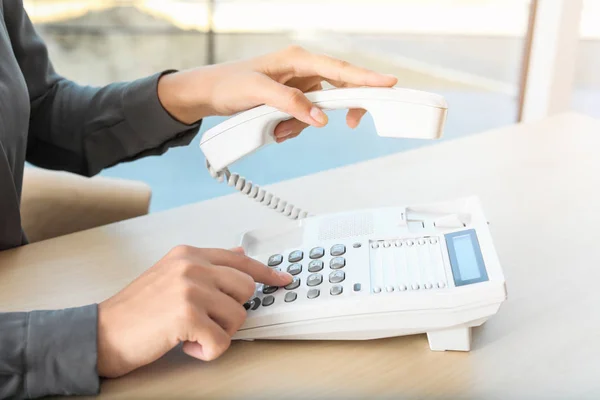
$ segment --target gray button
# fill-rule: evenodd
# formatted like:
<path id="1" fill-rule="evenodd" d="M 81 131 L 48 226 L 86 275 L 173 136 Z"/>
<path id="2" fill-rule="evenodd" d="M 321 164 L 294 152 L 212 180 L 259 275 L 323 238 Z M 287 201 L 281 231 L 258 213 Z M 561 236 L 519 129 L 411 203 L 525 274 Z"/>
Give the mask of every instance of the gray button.
<path id="1" fill-rule="evenodd" d="M 310 262 L 308 266 L 308 271 L 311 272 L 317 272 L 323 269 L 324 264 L 322 260 L 314 260 Z"/>
<path id="2" fill-rule="evenodd" d="M 330 268 L 333 269 L 339 269 L 344 267 L 345 265 L 345 259 L 342 257 L 336 257 L 330 260 Z"/>
<path id="3" fill-rule="evenodd" d="M 343 255 L 346 251 L 345 245 L 341 244 L 337 244 L 333 246 L 332 245 L 330 252 L 331 255 L 334 256 L 338 256 Z"/>
<path id="4" fill-rule="evenodd" d="M 311 250 L 309 256 L 311 259 L 315 259 L 320 258 L 324 256 L 325 252 L 324 248 L 320 247 L 316 247 Z"/>
<path id="5" fill-rule="evenodd" d="M 279 287 L 275 286 L 264 285 L 262 291 L 265 294 L 271 294 L 277 291 Z"/>
<path id="6" fill-rule="evenodd" d="M 361 243 L 354 243 L 353 246 L 355 248 L 359 248 L 361 247 Z"/>
<path id="7" fill-rule="evenodd" d="M 302 268 L 301 264 L 295 263 L 293 264 L 292 264 L 287 268 L 287 272 L 291 274 L 291 275 L 295 275 L 299 274 L 302 270 Z"/>
<path id="8" fill-rule="evenodd" d="M 257 297 L 255 297 L 244 304 L 244 308 L 247 310 L 252 309 L 252 310 L 256 310 L 260 305 L 261 304 L 261 300 Z"/>
<path id="9" fill-rule="evenodd" d="M 296 277 L 294 277 L 291 283 L 285 286 L 285 287 L 286 290 L 290 290 L 295 289 L 299 287 L 301 282 L 300 278 Z"/>
<path id="10" fill-rule="evenodd" d="M 277 254 L 269 257 L 268 262 L 268 266 L 276 266 L 282 263 L 283 261 L 283 257 L 281 254 Z"/>
<path id="11" fill-rule="evenodd" d="M 252 300 L 252 310 L 256 310 L 261 304 L 261 299 L 257 297 Z"/>
<path id="12" fill-rule="evenodd" d="M 288 261 L 294 263 L 299 261 L 302 260 L 303 256 L 303 252 L 300 250 L 296 250 L 289 254 Z"/>
<path id="13" fill-rule="evenodd" d="M 308 299 L 313 299 L 319 296 L 320 295 L 320 291 L 319 289 L 313 288 L 314 289 L 310 289 L 307 294 Z"/>
<path id="14" fill-rule="evenodd" d="M 285 296 L 285 302 L 292 302 L 296 300 L 297 296 L 298 295 L 294 292 L 287 292 Z"/>
<path id="15" fill-rule="evenodd" d="M 359 283 L 355 283 L 353 287 L 354 291 L 357 292 L 361 291 L 361 284 Z"/>
<path id="16" fill-rule="evenodd" d="M 341 294 L 343 291 L 343 287 L 340 285 L 333 285 L 330 290 L 330 294 L 335 296 Z"/>
<path id="17" fill-rule="evenodd" d="M 264 297 L 262 301 L 263 306 L 269 306 L 273 304 L 275 299 L 274 298 L 272 295 L 267 295 L 269 296 Z"/>
<path id="18" fill-rule="evenodd" d="M 323 280 L 323 278 L 321 274 L 311 274 L 307 279 L 307 286 L 317 286 L 321 284 Z"/>
<path id="19" fill-rule="evenodd" d="M 330 283 L 339 283 L 345 280 L 345 275 L 344 271 L 338 270 L 339 271 L 334 271 L 330 273 L 329 278 Z"/>

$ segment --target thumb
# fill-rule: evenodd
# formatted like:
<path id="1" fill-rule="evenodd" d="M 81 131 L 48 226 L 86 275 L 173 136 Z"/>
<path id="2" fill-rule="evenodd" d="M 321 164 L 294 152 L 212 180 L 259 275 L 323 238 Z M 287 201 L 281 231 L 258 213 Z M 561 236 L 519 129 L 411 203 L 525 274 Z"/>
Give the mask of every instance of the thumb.
<path id="1" fill-rule="evenodd" d="M 300 89 L 281 84 L 275 81 L 263 74 L 259 74 L 255 82 L 255 86 L 250 89 L 255 93 L 261 93 L 261 102 L 288 114 L 297 119 L 309 125 L 317 127 L 324 127 L 328 122 L 328 117 L 322 110 L 311 102 Z"/>

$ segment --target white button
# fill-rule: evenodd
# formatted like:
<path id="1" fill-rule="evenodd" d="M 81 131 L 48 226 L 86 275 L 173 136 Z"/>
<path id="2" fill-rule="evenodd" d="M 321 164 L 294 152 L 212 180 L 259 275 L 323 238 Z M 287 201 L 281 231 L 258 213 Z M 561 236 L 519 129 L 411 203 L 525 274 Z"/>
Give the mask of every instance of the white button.
<path id="1" fill-rule="evenodd" d="M 413 290 L 418 290 L 420 286 L 419 285 L 418 283 L 413 283 L 411 287 L 412 287 Z"/>
<path id="2" fill-rule="evenodd" d="M 407 286 L 403 284 L 399 285 L 399 290 L 401 291 L 405 291 L 407 290 Z"/>
<path id="3" fill-rule="evenodd" d="M 438 287 L 439 288 L 444 288 L 446 286 L 445 282 L 440 281 L 440 283 L 439 281 L 437 285 Z"/>
<path id="4" fill-rule="evenodd" d="M 387 292 L 392 292 L 394 291 L 394 287 L 392 286 L 387 286 L 386 289 Z"/>
<path id="5" fill-rule="evenodd" d="M 374 249 L 379 247 L 379 244 L 376 242 L 375 242 L 371 244 L 371 248 L 372 248 Z"/>
<path id="6" fill-rule="evenodd" d="M 379 286 L 375 286 L 373 289 L 374 293 L 379 293 L 381 292 L 381 288 Z"/>
<path id="7" fill-rule="evenodd" d="M 401 240 L 396 240 L 395 242 L 395 246 L 397 247 L 401 247 L 402 245 L 402 244 Z"/>
<path id="8" fill-rule="evenodd" d="M 430 239 L 430 243 L 433 244 L 437 244 L 438 241 L 437 238 L 433 237 L 431 238 Z"/>
<path id="9" fill-rule="evenodd" d="M 421 237 L 418 241 L 419 246 L 420 245 L 424 245 L 425 244 L 425 240 L 422 238 Z"/>
<path id="10" fill-rule="evenodd" d="M 411 246 L 415 243 L 411 240 L 408 240 L 407 242 L 408 246 Z"/>
<path id="11" fill-rule="evenodd" d="M 391 246 L 391 245 L 389 241 L 385 241 L 383 245 L 386 249 L 387 248 Z"/>
<path id="12" fill-rule="evenodd" d="M 425 286 L 426 289 L 430 289 L 432 288 L 432 284 L 430 283 L 426 283 Z"/>

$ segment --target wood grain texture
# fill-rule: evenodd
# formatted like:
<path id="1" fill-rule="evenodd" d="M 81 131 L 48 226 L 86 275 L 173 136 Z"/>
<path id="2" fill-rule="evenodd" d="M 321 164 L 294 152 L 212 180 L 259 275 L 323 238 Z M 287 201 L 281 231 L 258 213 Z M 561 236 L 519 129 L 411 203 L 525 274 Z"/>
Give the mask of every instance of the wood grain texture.
<path id="1" fill-rule="evenodd" d="M 600 121 L 574 114 L 565 114 L 535 123 L 517 125 L 285 182 L 270 187 L 276 194 L 314 213 L 449 199 L 475 194 L 480 196 L 507 280 L 508 298 L 498 314 L 473 332 L 473 350 L 468 353 L 431 353 L 424 335 L 360 342 L 237 342 L 219 359 L 208 364 L 189 358 L 177 348 L 157 362 L 121 378 L 103 382 L 101 398 L 292 398 L 391 398 L 398 399 L 443 398 L 511 399 L 600 398 L 600 313 L 596 310 L 600 304 L 600 251 L 598 231 L 600 219 Z M 118 291 L 177 244 L 232 247 L 240 231 L 275 222 L 283 217 L 237 194 L 34 244 L 0 254 L 0 306 L 4 311 L 67 307 L 100 301 Z"/>

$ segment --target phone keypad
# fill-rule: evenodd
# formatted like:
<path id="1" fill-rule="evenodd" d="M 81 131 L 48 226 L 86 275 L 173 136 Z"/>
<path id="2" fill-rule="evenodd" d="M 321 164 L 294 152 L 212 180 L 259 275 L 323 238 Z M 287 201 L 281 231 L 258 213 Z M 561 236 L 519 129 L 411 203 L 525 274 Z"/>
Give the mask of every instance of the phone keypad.
<path id="1" fill-rule="evenodd" d="M 293 276 L 292 282 L 282 288 L 286 290 L 281 296 L 284 303 L 291 303 L 297 301 L 300 293 L 308 299 L 315 299 L 321 297 L 321 289 L 325 286 L 324 290 L 329 292 L 328 296 L 340 296 L 344 291 L 343 283 L 346 279 L 346 271 L 345 273 L 347 247 L 343 244 L 335 244 L 330 247 L 323 247 L 319 246 L 304 250 L 296 249 L 280 254 L 273 254 L 268 257 L 267 264 L 270 268 L 277 270 L 285 270 Z M 262 285 L 261 293 L 244 304 L 244 308 L 249 311 L 256 310 L 261 307 L 268 307 L 276 302 L 278 296 L 274 294 L 280 289 L 276 286 Z M 354 283 L 354 291 L 359 292 L 361 287 L 360 283 Z M 325 279 L 322 272 L 327 264 L 329 271 Z M 287 267 L 281 266 L 285 259 L 290 263 Z M 306 250 L 308 254 L 307 260 L 303 262 Z M 304 267 L 307 271 L 307 276 L 303 276 Z M 351 247 L 360 248 L 354 243 Z M 301 291 L 305 287 L 306 292 Z"/>

